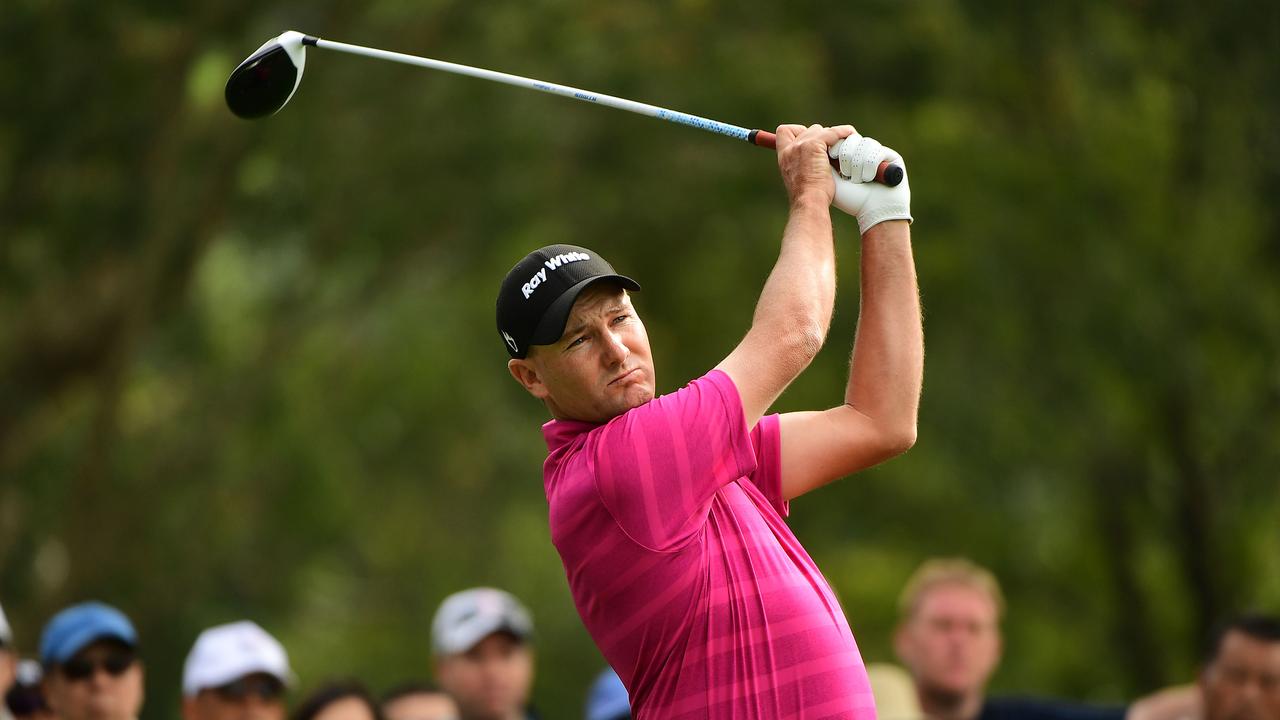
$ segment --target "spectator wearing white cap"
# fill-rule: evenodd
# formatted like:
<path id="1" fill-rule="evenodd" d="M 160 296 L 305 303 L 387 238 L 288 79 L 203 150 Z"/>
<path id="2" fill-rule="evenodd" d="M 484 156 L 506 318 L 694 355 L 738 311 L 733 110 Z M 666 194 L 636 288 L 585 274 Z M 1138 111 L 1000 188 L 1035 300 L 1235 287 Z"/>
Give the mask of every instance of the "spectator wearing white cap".
<path id="1" fill-rule="evenodd" d="M 10 687 L 14 684 L 16 676 L 17 660 L 16 654 L 13 650 L 13 640 L 12 631 L 2 606 L 0 606 L 0 698 L 5 697 Z M 12 716 L 5 703 L 0 703 L 0 720 L 12 720 Z"/>
<path id="2" fill-rule="evenodd" d="M 87 602 L 64 609 L 52 618 L 44 628 L 40 645 L 40 657 L 44 668 L 43 687 L 50 709 L 62 720 L 133 720 L 141 709 L 144 695 L 144 670 L 137 654 L 138 636 L 130 620 L 116 608 L 97 602 Z"/>
<path id="3" fill-rule="evenodd" d="M 492 588 L 474 588 L 453 594 L 443 601 L 433 620 L 432 635 L 437 682 L 457 702 L 461 720 L 525 720 L 534 716 L 527 707 L 534 674 L 534 657 L 530 642 L 534 629 L 529 613 L 517 599 L 506 592 Z"/>
<path id="4" fill-rule="evenodd" d="M 199 635 L 187 658 L 184 666 L 182 715 L 184 720 L 284 720 L 286 713 L 284 698 L 285 689 L 292 684 L 292 674 L 285 649 L 276 639 L 256 624 L 247 620 L 208 628 Z"/>

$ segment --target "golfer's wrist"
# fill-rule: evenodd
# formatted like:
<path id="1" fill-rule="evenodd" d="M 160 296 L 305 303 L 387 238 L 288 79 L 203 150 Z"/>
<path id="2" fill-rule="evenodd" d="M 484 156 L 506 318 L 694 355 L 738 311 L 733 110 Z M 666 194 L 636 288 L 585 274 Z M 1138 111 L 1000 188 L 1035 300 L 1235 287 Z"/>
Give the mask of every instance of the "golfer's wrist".
<path id="1" fill-rule="evenodd" d="M 905 241 L 910 242 L 909 228 L 911 223 L 904 219 L 892 219 L 879 222 L 860 233 L 864 243 Z"/>
<path id="2" fill-rule="evenodd" d="M 817 211 L 827 212 L 832 200 L 830 194 L 820 189 L 804 190 L 792 197 L 790 205 L 792 212 Z"/>

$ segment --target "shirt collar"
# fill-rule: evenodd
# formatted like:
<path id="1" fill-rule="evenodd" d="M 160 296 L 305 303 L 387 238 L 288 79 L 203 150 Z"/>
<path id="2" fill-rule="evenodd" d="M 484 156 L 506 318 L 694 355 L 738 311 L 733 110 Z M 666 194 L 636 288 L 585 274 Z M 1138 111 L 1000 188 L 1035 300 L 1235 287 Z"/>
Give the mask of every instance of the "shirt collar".
<path id="1" fill-rule="evenodd" d="M 599 426 L 601 424 L 575 420 L 559 420 L 553 419 L 542 426 L 543 433 L 549 452 L 553 452 L 571 442 L 579 436 Z"/>

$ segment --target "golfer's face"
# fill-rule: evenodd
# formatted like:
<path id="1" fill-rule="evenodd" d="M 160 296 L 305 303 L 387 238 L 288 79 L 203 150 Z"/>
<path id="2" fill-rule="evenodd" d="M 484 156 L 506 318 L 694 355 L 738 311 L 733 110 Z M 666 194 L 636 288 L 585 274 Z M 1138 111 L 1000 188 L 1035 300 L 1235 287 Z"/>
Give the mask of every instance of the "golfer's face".
<path id="1" fill-rule="evenodd" d="M 655 391 L 655 376 L 647 333 L 625 290 L 607 283 L 600 283 L 585 290 L 577 299 L 566 325 L 565 332 L 556 344 L 537 347 L 535 362 L 544 388 L 546 401 L 556 418 L 603 422 L 651 400 Z"/>

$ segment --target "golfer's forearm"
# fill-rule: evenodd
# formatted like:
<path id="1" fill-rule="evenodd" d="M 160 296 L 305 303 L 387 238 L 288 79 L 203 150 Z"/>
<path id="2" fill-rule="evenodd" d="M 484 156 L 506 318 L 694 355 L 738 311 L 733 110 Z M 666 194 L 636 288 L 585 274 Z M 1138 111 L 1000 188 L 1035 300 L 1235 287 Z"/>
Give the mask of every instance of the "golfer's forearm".
<path id="1" fill-rule="evenodd" d="M 920 304 L 908 225 L 905 221 L 888 221 L 871 228 L 862 238 L 860 311 L 845 402 L 873 420 L 877 427 L 907 446 L 914 441 L 923 369 L 923 339 Z"/>
<path id="2" fill-rule="evenodd" d="M 765 284 L 755 310 L 751 331 L 775 339 L 782 348 L 797 342 L 808 355 L 804 360 L 806 364 L 821 346 L 829 329 L 835 294 L 834 252 L 829 207 L 820 195 L 817 199 L 798 198 L 793 204 L 784 234 L 778 259 Z"/>

